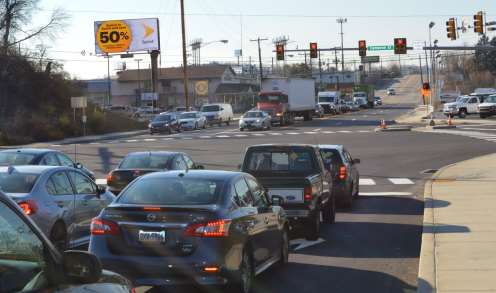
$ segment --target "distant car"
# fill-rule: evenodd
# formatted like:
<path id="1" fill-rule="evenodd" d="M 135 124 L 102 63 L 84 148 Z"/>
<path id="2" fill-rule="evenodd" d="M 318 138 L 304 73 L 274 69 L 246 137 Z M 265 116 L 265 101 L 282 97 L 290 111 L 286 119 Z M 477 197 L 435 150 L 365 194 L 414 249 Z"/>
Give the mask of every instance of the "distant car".
<path id="1" fill-rule="evenodd" d="M 360 107 L 358 108 L 366 109 L 368 107 L 368 103 L 365 97 L 355 97 L 353 98 L 355 103 Z"/>
<path id="2" fill-rule="evenodd" d="M 483 119 L 496 115 L 496 95 L 492 95 L 492 96 L 487 97 L 483 103 L 479 104 L 479 112 L 480 118 L 484 118 Z"/>
<path id="3" fill-rule="evenodd" d="M 179 120 L 182 129 L 196 129 L 194 130 L 201 128 L 205 129 L 207 125 L 207 122 L 205 117 L 199 112 L 194 111 L 196 112 L 184 112 L 179 116 Z"/>
<path id="4" fill-rule="evenodd" d="M 231 104 L 206 104 L 201 107 L 202 116 L 203 114 L 206 118 L 209 125 L 218 124 L 219 127 L 222 123 L 226 123 L 228 126 L 233 119 L 233 112 Z"/>
<path id="5" fill-rule="evenodd" d="M 114 200 L 115 196 L 96 185 L 94 181 L 77 169 L 66 167 L 40 166 L 13 166 L 8 167 L 0 167 L 0 189 L 13 199 L 59 249 L 75 248 L 89 243 L 89 225 L 92 218 L 98 215 L 100 211 Z"/>
<path id="6" fill-rule="evenodd" d="M 350 111 L 355 112 L 360 110 L 359 104 L 355 102 L 351 101 L 347 101 L 346 104 L 350 110 Z"/>
<path id="7" fill-rule="evenodd" d="M 128 293 L 132 292 L 132 285 L 129 280 L 115 273 L 102 270 L 100 263 L 94 255 L 84 251 L 68 251 L 60 253 L 31 219 L 25 215 L 21 209 L 6 195 L 0 191 L 0 242 L 0 260 L 1 274 L 0 291 L 5 293 L 16 292 L 38 292 L 69 293 L 98 292 Z"/>
<path id="8" fill-rule="evenodd" d="M 118 195 L 127 185 L 138 177 L 148 173 L 160 171 L 175 170 L 205 169 L 202 165 L 196 164 L 186 153 L 174 152 L 156 151 L 154 152 L 137 152 L 129 153 L 122 161 L 117 168 L 110 172 L 107 177 L 107 185 L 110 191 L 116 195 Z"/>
<path id="9" fill-rule="evenodd" d="M 376 105 L 380 105 L 384 104 L 382 102 L 382 98 L 380 97 L 374 97 L 374 104 Z"/>
<path id="10" fill-rule="evenodd" d="M 181 132 L 181 125 L 178 118 L 177 114 L 173 113 L 162 113 L 154 118 L 148 125 L 151 136 L 155 133 L 165 133 L 172 134 L 172 132 Z"/>
<path id="11" fill-rule="evenodd" d="M 256 110 L 254 111 L 249 111 L 244 114 L 239 121 L 239 127 L 240 131 L 244 131 L 245 129 L 249 130 L 258 129 L 262 130 L 266 129 L 267 130 L 271 129 L 271 116 L 266 113 L 263 111 Z"/>
<path id="12" fill-rule="evenodd" d="M 325 113 L 324 107 L 320 104 L 316 104 L 315 108 L 314 117 L 316 117 L 320 118 L 324 117 L 324 113 Z"/>
<path id="13" fill-rule="evenodd" d="M 80 170 L 93 180 L 95 180 L 95 176 L 93 172 L 86 168 L 83 164 L 75 162 L 65 154 L 59 151 L 50 149 L 22 148 L 17 149 L 1 150 L 0 152 L 0 166 L 23 165 L 34 165 L 57 166 L 61 166 L 72 167 Z"/>
<path id="14" fill-rule="evenodd" d="M 333 192 L 336 196 L 336 200 L 342 205 L 348 208 L 352 207 L 353 199 L 357 198 L 359 194 L 359 181 L 360 179 L 358 170 L 356 165 L 360 163 L 360 159 L 353 159 L 348 151 L 341 145 L 319 145 L 321 155 L 324 161 L 324 164 L 331 173 L 333 180 Z"/>
<path id="15" fill-rule="evenodd" d="M 192 112 L 196 111 L 194 107 L 191 107 L 187 108 L 184 106 L 179 106 L 175 108 L 174 111 L 178 113 L 191 112 Z"/>
<path id="16" fill-rule="evenodd" d="M 254 277 L 275 264 L 285 265 L 288 261 L 289 243 L 289 225 L 284 211 L 280 206 L 283 200 L 277 196 L 269 198 L 264 188 L 250 175 L 238 172 L 214 171 L 174 171 L 148 174 L 137 179 L 124 190 L 112 205 L 102 211 L 100 215 L 92 221 L 91 228 L 92 235 L 89 250 L 99 258 L 104 268 L 118 272 L 131 280 L 135 286 L 174 286 L 186 284 L 229 287 L 227 292 L 254 293 Z"/>
<path id="17" fill-rule="evenodd" d="M 390 88 L 388 89 L 387 90 L 387 95 L 393 96 L 391 95 L 396 95 L 396 92 L 394 88 Z"/>

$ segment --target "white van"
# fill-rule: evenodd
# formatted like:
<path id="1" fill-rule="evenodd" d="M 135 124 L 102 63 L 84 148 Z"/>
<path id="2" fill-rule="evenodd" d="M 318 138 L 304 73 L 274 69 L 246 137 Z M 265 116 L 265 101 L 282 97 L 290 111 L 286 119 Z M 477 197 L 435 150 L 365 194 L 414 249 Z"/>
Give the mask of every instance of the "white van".
<path id="1" fill-rule="evenodd" d="M 202 115 L 206 117 L 207 123 L 211 125 L 216 124 L 221 125 L 221 123 L 226 123 L 228 126 L 233 119 L 233 112 L 231 104 L 214 103 L 216 104 L 206 104 L 201 107 L 200 111 Z"/>
<path id="2" fill-rule="evenodd" d="M 318 95 L 318 104 L 322 106 L 324 108 L 324 112 L 329 114 L 336 114 L 339 112 L 338 105 L 340 101 L 341 96 L 341 92 L 339 91 L 326 91 L 324 92 L 319 92 Z"/>

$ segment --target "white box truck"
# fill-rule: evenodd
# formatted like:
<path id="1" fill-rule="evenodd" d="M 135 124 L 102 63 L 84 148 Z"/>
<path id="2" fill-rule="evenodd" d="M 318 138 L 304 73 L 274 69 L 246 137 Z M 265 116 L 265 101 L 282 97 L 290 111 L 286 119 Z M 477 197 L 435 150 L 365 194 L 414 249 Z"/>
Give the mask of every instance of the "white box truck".
<path id="1" fill-rule="evenodd" d="M 313 79 L 295 78 L 268 78 L 263 80 L 261 90 L 258 99 L 257 108 L 270 114 L 272 118 L 272 122 L 284 125 L 291 123 L 295 117 L 304 117 L 305 122 L 311 120 L 316 105 L 315 96 L 315 82 Z"/>

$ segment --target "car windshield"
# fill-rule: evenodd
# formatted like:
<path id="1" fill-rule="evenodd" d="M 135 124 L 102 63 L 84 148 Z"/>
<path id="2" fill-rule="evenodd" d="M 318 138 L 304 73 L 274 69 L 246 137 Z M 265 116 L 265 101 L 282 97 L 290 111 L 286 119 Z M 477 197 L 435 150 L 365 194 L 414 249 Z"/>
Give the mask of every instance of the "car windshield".
<path id="1" fill-rule="evenodd" d="M 263 117 L 263 116 L 262 112 L 248 112 L 242 117 L 247 118 L 259 118 Z"/>
<path id="2" fill-rule="evenodd" d="M 352 97 L 356 97 L 354 98 L 359 97 L 366 97 L 366 94 L 364 93 L 356 93 L 352 95 L 354 96 Z"/>
<path id="3" fill-rule="evenodd" d="M 321 103 L 325 102 L 326 103 L 334 103 L 335 101 L 335 97 L 333 96 L 319 96 L 319 102 Z"/>
<path id="4" fill-rule="evenodd" d="M 471 97 L 463 97 L 465 98 L 460 99 L 460 103 L 468 103 L 468 102 L 470 98 Z"/>
<path id="5" fill-rule="evenodd" d="M 262 95 L 257 99 L 261 102 L 272 102 L 287 103 L 288 101 L 288 97 L 283 95 Z"/>
<path id="6" fill-rule="evenodd" d="M 204 179 L 198 178 L 155 178 L 144 178 L 137 181 L 126 189 L 120 196 L 118 202 L 126 204 L 149 205 L 206 205 L 216 203 L 223 186 L 223 182 L 219 180 Z"/>
<path id="7" fill-rule="evenodd" d="M 170 121 L 172 120 L 172 116 L 170 115 L 160 115 L 156 117 L 153 120 L 153 122 L 165 122 Z"/>
<path id="8" fill-rule="evenodd" d="M 119 167 L 119 169 L 165 169 L 169 160 L 173 155 L 161 154 L 156 154 L 150 153 L 152 154 L 132 154 L 127 156 L 122 162 Z"/>
<path id="9" fill-rule="evenodd" d="M 36 157 L 32 154 L 13 152 L 0 152 L 0 166 L 19 165 L 28 165 L 32 164 L 32 160 Z"/>
<path id="10" fill-rule="evenodd" d="M 217 105 L 211 105 L 207 106 L 203 106 L 201 110 L 203 112 L 216 112 L 220 110 L 220 107 Z"/>
<path id="11" fill-rule="evenodd" d="M 0 173 L 0 188 L 3 192 L 8 193 L 30 193 L 34 185 L 38 178 L 39 174 L 18 173 L 14 171 L 10 173 L 6 172 Z"/>
<path id="12" fill-rule="evenodd" d="M 196 113 L 185 113 L 181 115 L 180 118 L 181 119 L 187 119 L 196 118 Z"/>
<path id="13" fill-rule="evenodd" d="M 496 103 L 496 96 L 490 96 L 486 98 L 485 102 L 488 103 Z"/>
<path id="14" fill-rule="evenodd" d="M 255 172 L 289 172 L 300 172 L 304 173 L 313 171 L 316 168 L 310 151 L 303 150 L 287 151 L 280 151 L 276 150 L 274 151 L 258 151 L 250 152 L 248 156 L 248 170 Z"/>

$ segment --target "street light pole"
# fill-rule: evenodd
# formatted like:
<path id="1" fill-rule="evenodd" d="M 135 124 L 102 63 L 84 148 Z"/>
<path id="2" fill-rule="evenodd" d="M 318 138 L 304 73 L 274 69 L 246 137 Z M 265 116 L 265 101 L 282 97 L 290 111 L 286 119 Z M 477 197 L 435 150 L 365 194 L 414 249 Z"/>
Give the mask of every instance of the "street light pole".
<path id="1" fill-rule="evenodd" d="M 136 102 L 136 106 L 141 106 L 137 104 L 142 104 L 140 103 L 141 99 L 141 95 L 142 91 L 141 86 L 141 77 L 140 62 L 144 60 L 141 59 L 135 59 L 136 63 L 137 61 L 138 73 L 138 98 Z"/>
<path id="2" fill-rule="evenodd" d="M 348 22 L 346 18 L 338 18 L 337 21 L 340 25 L 341 43 L 342 62 L 341 63 L 342 70 L 344 73 L 344 41 L 343 24 Z"/>
<path id="3" fill-rule="evenodd" d="M 188 66 L 187 62 L 186 41 L 185 23 L 184 6 L 184 0 L 180 0 L 181 12 L 181 19 L 182 33 L 183 65 L 183 79 L 184 89 L 185 105 L 186 109 L 189 109 L 189 92 L 187 66 Z"/>
<path id="4" fill-rule="evenodd" d="M 107 79 L 108 89 L 107 102 L 107 106 L 110 105 L 111 99 L 111 94 L 112 96 L 111 90 L 111 86 L 110 69 L 110 61 L 109 61 L 111 57 L 108 53 L 106 56 L 107 60 Z"/>
<path id="5" fill-rule="evenodd" d="M 265 38 L 261 39 L 263 38 L 258 37 L 258 38 L 254 40 L 250 40 L 250 41 L 259 43 L 258 44 L 258 48 L 259 62 L 259 67 L 260 89 L 262 88 L 263 72 L 262 60 L 261 53 L 261 44 L 260 46 L 261 41 L 266 41 L 269 39 Z"/>

